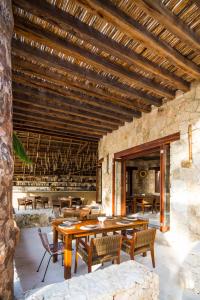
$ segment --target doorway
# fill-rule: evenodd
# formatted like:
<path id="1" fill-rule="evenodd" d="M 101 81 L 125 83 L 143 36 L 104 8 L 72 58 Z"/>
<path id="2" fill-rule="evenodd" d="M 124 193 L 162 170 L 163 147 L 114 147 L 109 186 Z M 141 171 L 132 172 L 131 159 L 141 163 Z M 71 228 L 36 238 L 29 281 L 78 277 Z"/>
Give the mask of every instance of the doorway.
<path id="1" fill-rule="evenodd" d="M 123 215 L 121 216 L 131 215 L 143 218 L 148 218 L 151 226 L 160 227 L 160 230 L 164 232 L 170 229 L 170 142 L 180 139 L 180 134 L 177 133 L 139 146 L 137 146 L 114 154 L 113 171 L 113 215 Z"/>
<path id="2" fill-rule="evenodd" d="M 148 218 L 151 225 L 158 227 L 160 227 L 160 152 L 158 149 L 157 151 L 131 159 L 126 159 L 126 215 L 131 215 L 136 216 L 142 218 Z M 169 193 L 169 180 L 168 182 L 167 190 Z M 169 168 L 169 164 L 167 167 Z"/>

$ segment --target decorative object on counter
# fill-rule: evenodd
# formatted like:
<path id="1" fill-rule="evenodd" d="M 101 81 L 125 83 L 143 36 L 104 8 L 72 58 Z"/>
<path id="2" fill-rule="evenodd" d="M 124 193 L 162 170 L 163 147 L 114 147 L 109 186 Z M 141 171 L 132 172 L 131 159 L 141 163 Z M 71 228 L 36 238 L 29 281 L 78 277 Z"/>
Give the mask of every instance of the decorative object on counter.
<path id="1" fill-rule="evenodd" d="M 31 176 L 14 176 L 13 185 L 19 187 L 23 187 L 23 191 L 28 192 L 34 191 L 36 190 L 41 191 L 45 190 L 46 191 L 95 191 L 96 189 L 96 177 L 94 176 L 75 176 L 63 175 L 59 177 L 57 176 L 35 176 L 37 177 Z"/>

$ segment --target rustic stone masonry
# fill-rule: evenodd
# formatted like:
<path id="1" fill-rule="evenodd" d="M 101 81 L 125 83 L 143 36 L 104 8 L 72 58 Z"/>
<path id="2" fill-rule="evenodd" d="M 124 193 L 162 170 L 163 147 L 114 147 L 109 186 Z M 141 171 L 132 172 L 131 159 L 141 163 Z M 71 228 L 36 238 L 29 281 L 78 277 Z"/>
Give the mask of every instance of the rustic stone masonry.
<path id="1" fill-rule="evenodd" d="M 194 254 L 192 260 L 190 252 L 200 237 L 200 209 L 200 198 L 199 194 L 200 188 L 200 113 L 200 82 L 194 82 L 191 86 L 191 90 L 184 94 L 178 92 L 175 100 L 165 103 L 161 108 L 153 108 L 151 113 L 144 114 L 142 118 L 126 124 L 115 131 L 103 137 L 99 143 L 99 159 L 104 158 L 102 169 L 103 175 L 102 181 L 103 199 L 103 204 L 107 211 L 111 211 L 112 203 L 112 171 L 107 175 L 105 157 L 109 154 L 110 161 L 114 157 L 114 153 L 138 145 L 172 134 L 179 131 L 180 133 L 180 140 L 171 143 L 170 152 L 170 231 L 162 235 L 163 241 L 167 243 L 173 249 L 174 259 L 180 266 L 184 265 L 185 261 L 190 261 L 190 269 L 194 282 L 198 281 L 197 277 L 196 266 L 200 264 L 200 255 Z M 184 167 L 182 162 L 189 159 L 188 148 L 188 125 L 192 124 L 192 146 L 193 162 L 189 168 Z M 183 278 L 183 270 L 181 267 L 180 274 Z M 120 207 L 120 202 L 116 204 Z M 172 274 L 175 270 L 171 270 Z"/>
<path id="2" fill-rule="evenodd" d="M 13 169 L 12 146 L 12 93 L 11 70 L 11 40 L 13 28 L 13 20 L 12 9 L 10 0 L 1 0 L 0 3 L 0 299 L 4 300 L 9 300 L 13 299 L 13 257 L 16 240 L 16 233 L 18 232 L 12 217 L 12 203 L 11 199 L 12 183 Z"/>
<path id="3" fill-rule="evenodd" d="M 72 278 L 72 279 L 40 288 L 35 290 L 29 291 L 26 295 L 25 300 L 81 300 L 85 299 L 92 300 L 132 300 L 159 300 L 159 276 L 144 266 L 134 261 L 128 261 L 117 265 L 108 266 L 104 269 L 84 275 Z"/>

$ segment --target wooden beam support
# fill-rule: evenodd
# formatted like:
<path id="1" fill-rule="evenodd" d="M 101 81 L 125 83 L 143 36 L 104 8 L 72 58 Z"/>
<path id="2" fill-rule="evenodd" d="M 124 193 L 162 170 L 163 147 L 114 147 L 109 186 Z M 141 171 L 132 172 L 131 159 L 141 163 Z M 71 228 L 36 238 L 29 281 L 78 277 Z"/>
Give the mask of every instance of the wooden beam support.
<path id="1" fill-rule="evenodd" d="M 98 121 L 94 121 L 89 118 L 75 116 L 70 114 L 58 111 L 44 105 L 41 111 L 41 107 L 34 103 L 26 103 L 18 101 L 15 98 L 13 105 L 13 109 L 14 111 L 18 109 L 23 109 L 26 114 L 29 114 L 29 112 L 33 112 L 37 113 L 42 111 L 44 115 L 47 115 L 52 117 L 53 118 L 58 118 L 67 121 L 71 124 L 72 123 L 70 122 L 80 124 L 78 123 L 86 124 L 89 126 L 94 126 L 98 128 L 103 128 L 106 130 L 113 130 L 118 128 L 117 125 L 111 125 L 104 122 Z"/>
<path id="2" fill-rule="evenodd" d="M 44 121 L 42 121 L 32 117 L 33 118 L 24 118 L 20 117 L 20 120 L 19 120 L 15 118 L 13 120 L 14 124 L 21 128 L 27 127 L 27 124 L 25 127 L 25 122 L 27 122 L 28 126 L 31 125 L 31 128 L 44 129 L 51 130 L 49 131 L 53 131 L 55 130 L 60 132 L 61 135 L 63 131 L 64 133 L 63 135 L 67 133 L 80 138 L 81 137 L 85 135 L 86 136 L 89 138 L 94 138 L 99 139 L 103 136 L 100 134 L 91 132 L 75 130 L 68 129 L 67 127 L 59 125 L 55 125 L 54 123 L 47 123 Z"/>
<path id="3" fill-rule="evenodd" d="M 168 59 L 172 63 L 182 69 L 187 73 L 188 73 L 195 78 L 200 79 L 200 68 L 193 62 L 185 57 L 179 52 L 175 48 L 171 47 L 168 43 L 161 39 L 157 36 L 153 35 L 145 26 L 143 26 L 128 15 L 118 7 L 109 0 L 86 0 L 85 3 L 89 3 L 90 8 L 94 11 L 95 10 L 100 14 L 104 15 L 108 21 L 115 25 L 117 28 L 121 28 L 122 31 L 127 33 L 131 37 L 138 40 L 146 45 L 148 49 L 154 49 L 159 55 Z M 39 2 L 39 0 L 36 1 Z"/>
<path id="4" fill-rule="evenodd" d="M 33 126 L 26 125 L 26 127 L 25 127 L 22 125 L 18 124 L 14 124 L 14 130 L 22 132 L 29 132 L 37 134 L 42 134 L 46 136 L 53 136 L 54 138 L 67 139 L 71 139 L 79 141 L 85 141 L 98 142 L 98 138 L 91 138 L 87 136 L 77 136 L 70 133 L 61 132 L 54 129 L 53 130 L 47 129 L 49 128 L 44 129 L 39 127 L 35 128 L 31 127 Z"/>
<path id="5" fill-rule="evenodd" d="M 113 112 L 109 110 L 98 107 L 95 107 L 93 104 L 88 104 L 81 101 L 75 101 L 75 100 L 68 97 L 65 97 L 58 94 L 57 93 L 40 88 L 34 88 L 24 84 L 13 82 L 13 90 L 17 93 L 17 97 L 21 99 L 26 99 L 25 93 L 31 96 L 32 96 L 32 101 L 36 101 L 33 99 L 42 99 L 43 103 L 46 99 L 48 105 L 51 105 L 51 102 L 56 102 L 59 106 L 68 109 L 68 112 L 71 112 L 70 107 L 73 108 L 80 109 L 80 111 L 86 111 L 92 113 L 95 109 L 96 108 L 95 115 L 99 115 L 99 119 L 105 116 L 108 116 L 111 120 L 117 120 L 132 121 L 133 117 L 127 114 L 127 115 L 113 111 Z"/>
<path id="6" fill-rule="evenodd" d="M 23 83 L 25 86 L 38 89 L 38 88 L 51 93 L 57 93 L 55 94 L 63 97 L 67 97 L 67 99 L 73 100 L 74 104 L 78 101 L 82 103 L 82 105 L 87 104 L 97 107 L 100 111 L 103 109 L 108 110 L 108 114 L 110 114 L 109 111 L 112 112 L 112 116 L 114 115 L 115 117 L 115 113 L 130 117 L 141 117 L 141 112 L 139 112 L 134 109 L 129 109 L 120 105 L 116 104 L 115 105 L 107 101 L 102 100 L 95 97 L 91 97 L 84 94 L 77 93 L 73 93 L 73 91 L 69 91 L 68 89 L 62 88 L 57 86 L 52 83 L 51 86 L 48 82 L 44 82 L 40 79 L 34 78 L 27 78 L 26 74 L 21 73 L 17 73 L 13 70 L 13 81 L 17 83 Z M 118 119 L 119 115 L 117 115 Z M 123 116 L 121 117 L 123 120 Z"/>
<path id="7" fill-rule="evenodd" d="M 23 43 L 19 40 L 13 38 L 12 46 L 15 50 L 15 52 L 22 56 L 26 57 L 30 57 L 30 55 L 36 60 L 40 61 L 42 63 L 48 64 L 53 67 L 58 67 L 64 70 L 64 71 L 71 72 L 77 75 L 82 77 L 82 78 L 91 80 L 91 82 L 95 82 L 98 84 L 102 84 L 109 88 L 114 89 L 119 92 L 131 97 L 135 97 L 142 100 L 149 104 L 152 104 L 156 106 L 160 106 L 163 102 L 161 100 L 156 98 L 141 91 L 135 89 L 126 84 L 122 83 L 116 79 L 111 79 L 101 75 L 94 71 L 89 69 L 83 68 L 76 64 L 71 63 L 66 60 L 61 59 L 60 57 L 54 54 L 51 54 L 46 51 L 41 50 L 26 43 Z"/>
<path id="8" fill-rule="evenodd" d="M 155 19 L 159 21 L 160 24 L 162 24 L 169 30 L 174 34 L 179 37 L 181 41 L 183 41 L 188 45 L 192 46 L 198 50 L 200 50 L 200 36 L 193 31 L 190 27 L 179 18 L 162 3 L 162 1 L 156 0 L 137 0 L 136 3 L 139 6 L 149 15 Z"/>
<path id="9" fill-rule="evenodd" d="M 169 98 L 170 99 L 174 99 L 175 93 L 167 88 L 162 86 L 150 79 L 146 78 L 139 74 L 135 72 L 122 67 L 101 56 L 91 52 L 75 44 L 68 41 L 60 36 L 59 36 L 31 22 L 31 23 L 23 18 L 16 16 L 15 19 L 15 30 L 16 34 L 23 36 L 30 39 L 30 33 L 31 35 L 31 39 L 34 41 L 47 46 L 63 53 L 67 55 L 70 55 L 96 67 L 104 71 L 112 74 L 124 80 L 129 83 L 133 83 L 137 84 L 141 88 L 145 88 L 151 91 L 153 91 L 160 96 Z"/>
<path id="10" fill-rule="evenodd" d="M 189 87 L 188 83 L 169 71 L 153 62 L 152 62 L 128 48 L 116 42 L 105 35 L 84 23 L 79 20 L 68 13 L 60 9 L 56 6 L 51 5 L 45 1 L 39 0 L 35 0 L 30 2 L 23 0 L 13 0 L 13 3 L 17 6 L 34 14 L 39 17 L 41 16 L 49 22 L 58 26 L 64 30 L 73 34 L 77 35 L 78 37 L 87 41 L 99 48 L 102 51 L 109 53 L 131 65 L 135 65 L 164 79 L 169 81 L 183 91 L 187 91 Z M 95 11 L 94 6 L 91 10 Z M 81 0 L 80 4 L 84 2 Z M 119 25 L 117 23 L 117 28 Z"/>
<path id="11" fill-rule="evenodd" d="M 38 97 L 34 97 L 25 93 L 18 93 L 14 92 L 14 103 L 18 103 L 20 105 L 28 105 L 30 104 L 42 110 L 48 107 L 52 110 L 56 112 L 61 112 L 62 114 L 64 110 L 65 111 L 71 116 L 80 117 L 87 117 L 95 121 L 102 121 L 102 116 L 94 113 L 85 112 L 84 110 L 75 109 L 70 107 L 66 105 L 62 105 L 58 103 L 53 99 L 52 99 L 50 104 L 48 100 L 49 99 L 42 99 Z M 105 124 L 111 125 L 114 126 L 122 125 L 123 124 L 120 120 L 118 124 L 116 119 L 115 120 L 106 116 L 105 116 L 104 120 Z"/>
<path id="12" fill-rule="evenodd" d="M 25 60 L 18 56 L 13 53 L 12 57 L 12 61 L 13 71 L 18 72 L 23 72 L 27 77 L 38 77 L 42 79 L 40 80 L 51 82 L 55 84 L 71 90 L 72 91 L 79 92 L 88 95 L 92 97 L 97 97 L 100 99 L 129 108 L 137 110 L 144 112 L 150 112 L 151 110 L 150 105 L 142 104 L 137 100 L 129 98 L 125 98 L 118 96 L 114 96 L 111 94 L 107 94 L 106 91 L 91 85 L 88 87 L 87 85 L 81 84 L 71 80 L 66 76 L 64 74 L 60 74 L 60 70 L 56 72 L 54 67 L 54 72 L 47 66 L 41 66 L 38 62 L 34 61 L 34 65 L 31 61 Z"/>
<path id="13" fill-rule="evenodd" d="M 33 111 L 32 109 L 28 110 L 23 108 L 25 107 L 18 107 L 14 106 L 14 111 L 13 109 L 14 116 L 31 117 L 35 117 L 39 119 L 39 120 L 43 120 L 47 122 L 48 124 L 48 121 L 52 122 L 52 121 L 56 124 L 62 124 L 68 127 L 73 126 L 78 129 L 89 129 L 92 131 L 96 131 L 102 134 L 104 134 L 108 132 L 112 132 L 112 130 L 108 128 L 99 127 L 94 125 L 83 123 L 79 123 L 75 121 L 64 119 L 57 116 L 53 115 L 50 113 L 46 113 L 43 111 Z"/>

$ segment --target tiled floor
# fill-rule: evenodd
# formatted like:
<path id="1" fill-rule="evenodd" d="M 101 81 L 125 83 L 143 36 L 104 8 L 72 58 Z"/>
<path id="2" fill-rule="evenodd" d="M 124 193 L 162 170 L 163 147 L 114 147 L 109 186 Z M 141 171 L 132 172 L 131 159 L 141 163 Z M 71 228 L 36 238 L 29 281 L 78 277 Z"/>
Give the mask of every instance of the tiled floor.
<path id="1" fill-rule="evenodd" d="M 36 272 L 38 265 L 43 254 L 43 249 L 37 233 L 37 228 L 29 228 L 21 230 L 21 237 L 20 242 L 16 250 L 15 259 L 17 272 L 20 278 L 22 287 L 24 291 L 46 285 L 52 283 L 63 281 L 63 268 L 61 264 L 61 259 L 54 265 L 51 261 L 44 284 L 41 281 L 48 258 L 47 255 L 39 273 Z M 191 292 L 184 293 L 178 285 L 178 279 L 177 274 L 178 268 L 177 263 L 174 259 L 169 247 L 156 243 L 155 251 L 156 255 L 156 265 L 155 272 L 160 276 L 160 300 L 191 300 L 200 299 L 200 296 L 194 296 Z M 137 256 L 136 260 L 152 269 L 150 256 L 148 255 L 147 257 Z M 73 272 L 73 276 L 78 276 L 87 272 L 86 265 L 80 260 L 78 271 L 76 275 Z M 52 240 L 51 228 L 43 228 L 49 235 L 49 239 Z M 122 252 L 121 259 L 123 261 L 128 260 L 130 257 Z M 93 267 L 93 272 L 100 267 L 98 266 Z"/>

